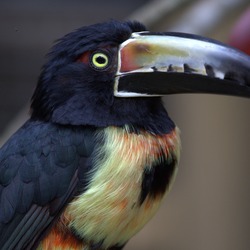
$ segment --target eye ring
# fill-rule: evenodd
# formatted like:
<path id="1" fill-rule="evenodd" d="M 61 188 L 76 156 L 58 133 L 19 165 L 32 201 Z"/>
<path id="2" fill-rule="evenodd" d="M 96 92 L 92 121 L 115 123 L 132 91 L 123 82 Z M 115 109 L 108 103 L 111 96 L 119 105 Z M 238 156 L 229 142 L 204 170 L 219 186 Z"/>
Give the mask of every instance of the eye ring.
<path id="1" fill-rule="evenodd" d="M 103 70 L 107 68 L 110 64 L 110 57 L 107 55 L 108 54 L 101 51 L 96 51 L 98 52 L 94 52 L 91 56 L 91 61 L 90 59 L 91 64 L 95 69 L 99 70 Z"/>

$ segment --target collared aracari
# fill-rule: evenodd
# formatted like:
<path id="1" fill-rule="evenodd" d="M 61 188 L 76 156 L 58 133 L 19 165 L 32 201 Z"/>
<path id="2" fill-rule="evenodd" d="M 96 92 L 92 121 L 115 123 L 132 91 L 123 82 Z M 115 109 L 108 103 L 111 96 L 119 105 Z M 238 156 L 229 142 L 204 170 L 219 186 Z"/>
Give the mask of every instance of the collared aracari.
<path id="1" fill-rule="evenodd" d="M 250 59 L 247 55 L 215 41 L 197 36 L 177 33 L 160 33 L 148 32 L 144 26 L 137 22 L 126 22 L 111 21 L 81 28 L 65 36 L 55 44 L 48 56 L 48 61 L 43 68 L 31 102 L 30 119 L 5 143 L 0 152 L 0 245 L 2 250 L 21 249 L 41 249 L 45 250 L 82 249 L 88 250 L 101 249 L 122 249 L 128 240 L 140 230 L 156 212 L 175 177 L 180 151 L 179 131 L 162 104 L 161 96 L 176 93 L 212 93 L 250 97 Z"/>

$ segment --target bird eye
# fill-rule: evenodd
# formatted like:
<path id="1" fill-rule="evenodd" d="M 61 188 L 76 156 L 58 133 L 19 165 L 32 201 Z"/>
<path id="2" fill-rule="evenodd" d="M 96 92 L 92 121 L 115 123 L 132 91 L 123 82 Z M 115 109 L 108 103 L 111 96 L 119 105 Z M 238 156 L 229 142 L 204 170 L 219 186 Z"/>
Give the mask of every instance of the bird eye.
<path id="1" fill-rule="evenodd" d="M 101 52 L 97 52 L 93 54 L 92 55 L 91 62 L 93 67 L 96 69 L 97 69 L 101 70 L 107 68 L 109 64 L 109 59 L 108 55 L 104 54 L 106 53 Z"/>

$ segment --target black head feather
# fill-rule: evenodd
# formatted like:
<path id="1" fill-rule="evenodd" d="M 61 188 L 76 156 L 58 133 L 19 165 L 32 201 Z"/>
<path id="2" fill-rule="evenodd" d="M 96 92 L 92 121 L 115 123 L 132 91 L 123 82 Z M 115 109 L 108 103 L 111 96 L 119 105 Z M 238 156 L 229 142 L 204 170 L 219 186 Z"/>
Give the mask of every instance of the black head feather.
<path id="1" fill-rule="evenodd" d="M 112 21 L 81 28 L 59 39 L 48 55 L 48 61 L 43 68 L 36 89 L 32 98 L 31 111 L 31 119 L 47 121 L 60 124 L 81 125 L 93 125 L 98 127 L 131 125 L 131 127 L 138 127 L 150 130 L 154 132 L 166 132 L 172 129 L 174 125 L 168 117 L 166 112 L 161 103 L 160 98 L 116 98 L 113 94 L 114 77 L 116 72 L 117 58 L 117 53 L 119 45 L 130 37 L 132 32 L 146 31 L 145 26 L 137 22 L 121 22 L 112 20 Z M 94 69 L 90 63 L 83 63 L 78 59 L 84 56 L 99 50 L 105 50 L 109 55 L 112 61 L 112 65 L 108 68 L 102 71 Z"/>

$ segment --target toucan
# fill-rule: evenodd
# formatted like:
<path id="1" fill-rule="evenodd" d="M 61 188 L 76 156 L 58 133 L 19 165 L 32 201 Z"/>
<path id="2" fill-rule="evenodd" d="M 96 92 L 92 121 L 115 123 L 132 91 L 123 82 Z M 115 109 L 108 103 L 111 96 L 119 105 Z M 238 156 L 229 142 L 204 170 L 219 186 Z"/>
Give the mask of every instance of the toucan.
<path id="1" fill-rule="evenodd" d="M 176 174 L 180 152 L 179 130 L 169 116 L 160 98 L 165 95 L 181 93 L 207 93 L 231 95 L 250 98 L 250 57 L 239 51 L 216 41 L 195 35 L 188 34 L 147 31 L 144 25 L 138 22 L 110 20 L 106 22 L 80 28 L 59 39 L 48 54 L 48 58 L 42 70 L 31 101 L 30 117 L 16 133 L 10 137 L 0 150 L 0 245 L 2 250 L 34 249 L 51 250 L 81 249 L 88 250 L 119 250 L 153 217 L 170 188 Z"/>

